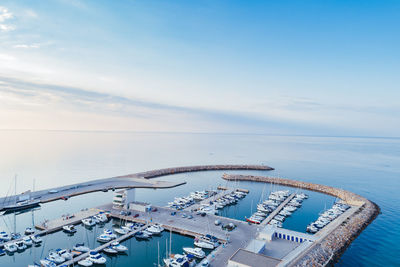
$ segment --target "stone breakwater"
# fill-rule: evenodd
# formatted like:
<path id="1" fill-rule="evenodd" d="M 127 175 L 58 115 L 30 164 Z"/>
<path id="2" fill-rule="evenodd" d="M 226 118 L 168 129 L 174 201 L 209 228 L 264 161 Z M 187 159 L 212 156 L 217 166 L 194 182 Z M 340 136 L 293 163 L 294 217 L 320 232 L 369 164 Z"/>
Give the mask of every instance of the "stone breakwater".
<path id="1" fill-rule="evenodd" d="M 333 265 L 356 237 L 376 218 L 380 211 L 379 206 L 367 199 L 359 195 L 349 191 L 329 186 L 293 180 L 271 177 L 244 175 L 232 175 L 224 174 L 222 178 L 226 180 L 235 181 L 251 181 L 272 183 L 299 188 L 315 191 L 331 195 L 339 198 L 351 205 L 359 207 L 358 211 L 351 215 L 348 219 L 325 236 L 315 242 L 308 250 L 293 261 L 292 260 L 287 266 L 322 266 Z"/>
<path id="2" fill-rule="evenodd" d="M 138 173 L 121 176 L 115 178 L 128 178 L 132 177 L 137 178 L 148 178 L 146 179 L 153 178 L 173 174 L 190 172 L 207 171 L 230 170 L 264 170 L 262 171 L 274 170 L 274 168 L 264 165 L 235 165 L 204 165 L 192 166 L 176 167 L 161 169 L 153 170 L 145 172 Z"/>

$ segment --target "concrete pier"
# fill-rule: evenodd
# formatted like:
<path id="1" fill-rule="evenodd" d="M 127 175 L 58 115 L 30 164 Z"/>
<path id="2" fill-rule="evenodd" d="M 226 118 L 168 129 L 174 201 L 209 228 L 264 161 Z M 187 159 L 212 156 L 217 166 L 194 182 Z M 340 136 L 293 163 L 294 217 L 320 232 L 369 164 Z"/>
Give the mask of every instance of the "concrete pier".
<path id="1" fill-rule="evenodd" d="M 293 199 L 296 194 L 294 193 L 293 193 L 288 197 L 286 198 L 284 202 L 282 202 L 267 218 L 259 225 L 263 226 L 267 225 L 289 202 L 289 201 Z"/>

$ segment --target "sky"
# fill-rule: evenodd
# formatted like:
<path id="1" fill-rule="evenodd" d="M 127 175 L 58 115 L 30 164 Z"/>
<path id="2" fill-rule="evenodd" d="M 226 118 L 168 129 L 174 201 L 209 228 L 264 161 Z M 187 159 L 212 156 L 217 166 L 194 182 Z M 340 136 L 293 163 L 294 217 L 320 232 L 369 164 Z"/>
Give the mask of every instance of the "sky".
<path id="1" fill-rule="evenodd" d="M 16 1 L 0 0 L 0 129 L 196 132 L 379 136 L 400 136 L 400 2 L 396 0 L 298 1 L 281 0 L 273 1 L 123 1 L 94 1 L 66 0 Z"/>

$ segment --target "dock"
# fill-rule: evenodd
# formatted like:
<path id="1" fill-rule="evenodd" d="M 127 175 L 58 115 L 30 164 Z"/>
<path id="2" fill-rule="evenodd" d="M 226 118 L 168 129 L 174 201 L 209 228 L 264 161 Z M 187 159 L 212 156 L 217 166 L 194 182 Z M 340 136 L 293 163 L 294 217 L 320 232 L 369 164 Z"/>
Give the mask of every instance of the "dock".
<path id="1" fill-rule="evenodd" d="M 289 202 L 290 201 L 294 198 L 296 194 L 294 193 L 293 193 L 288 197 L 267 217 L 264 221 L 260 223 L 261 226 L 265 226 L 266 225 L 282 210 Z"/>

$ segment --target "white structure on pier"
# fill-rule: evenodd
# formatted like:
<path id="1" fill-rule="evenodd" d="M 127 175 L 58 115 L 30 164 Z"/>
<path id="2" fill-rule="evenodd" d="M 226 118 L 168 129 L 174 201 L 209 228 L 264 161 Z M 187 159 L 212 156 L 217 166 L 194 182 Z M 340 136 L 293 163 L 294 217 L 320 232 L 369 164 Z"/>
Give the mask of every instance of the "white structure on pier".
<path id="1" fill-rule="evenodd" d="M 130 203 L 133 203 L 135 200 L 135 190 L 134 188 L 132 189 L 127 189 L 116 191 L 114 195 L 113 202 L 113 206 L 116 208 L 128 208 Z"/>

